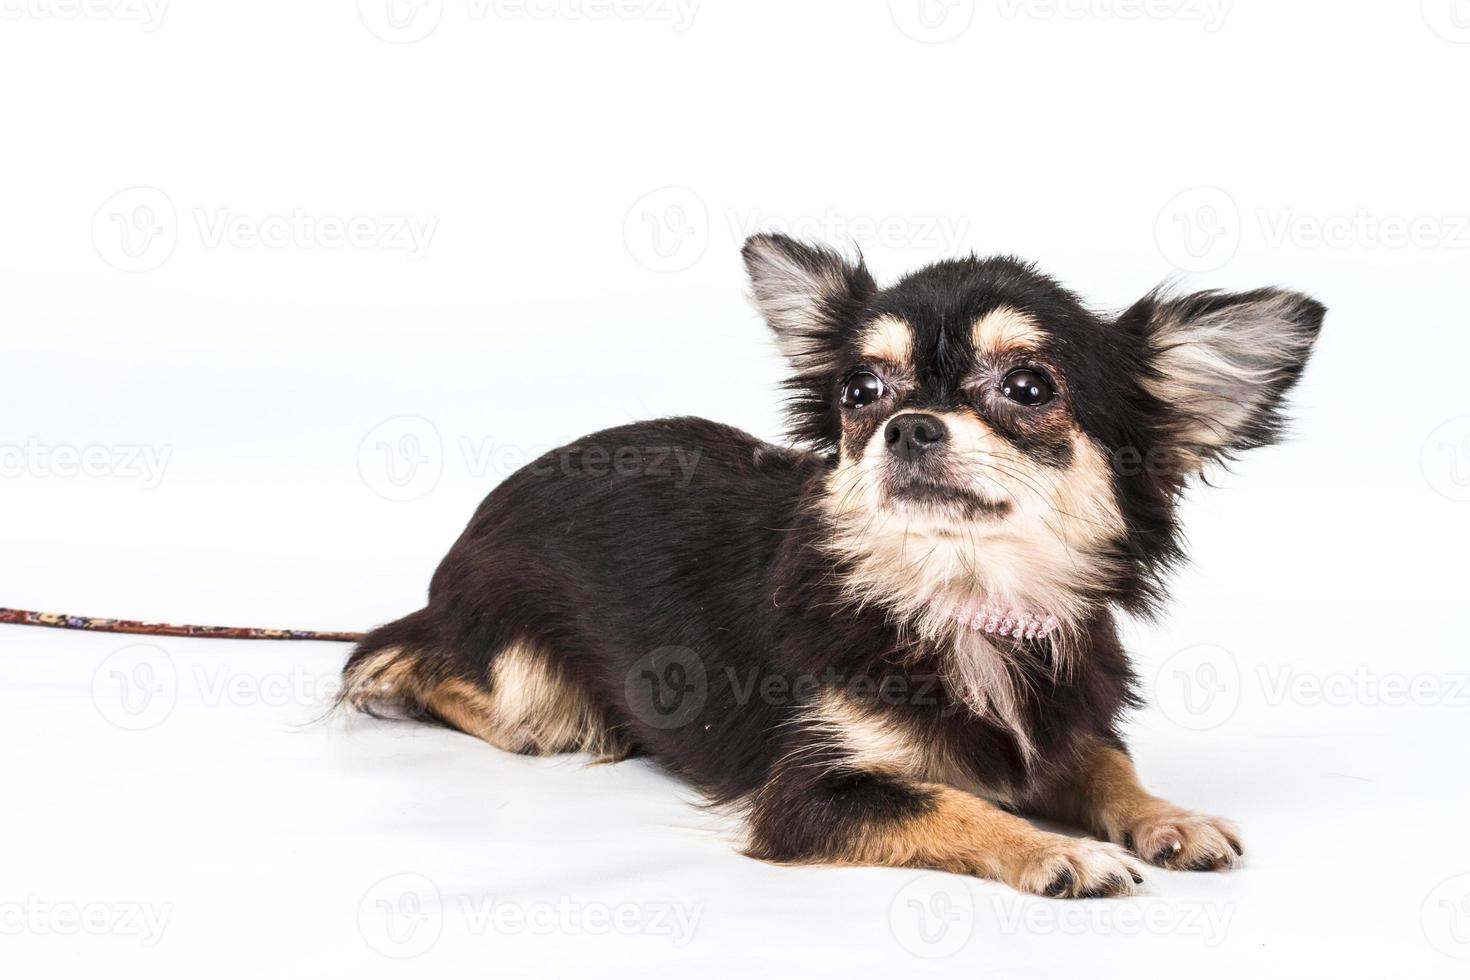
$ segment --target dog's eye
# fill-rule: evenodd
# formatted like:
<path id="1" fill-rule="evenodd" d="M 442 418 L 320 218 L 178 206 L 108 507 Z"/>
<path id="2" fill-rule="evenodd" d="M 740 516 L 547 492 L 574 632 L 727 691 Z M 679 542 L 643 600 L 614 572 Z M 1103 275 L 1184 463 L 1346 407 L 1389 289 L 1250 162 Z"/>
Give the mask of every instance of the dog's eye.
<path id="1" fill-rule="evenodd" d="M 883 396 L 885 389 L 882 380 L 870 372 L 859 372 L 848 379 L 844 386 L 841 402 L 845 408 L 860 408 L 870 404 Z"/>
<path id="2" fill-rule="evenodd" d="M 1008 398 L 1022 405 L 1030 407 L 1038 406 L 1050 401 L 1054 396 L 1055 392 L 1051 382 L 1040 372 L 1028 369 L 1019 369 L 1006 376 L 1001 385 L 1002 393 Z"/>

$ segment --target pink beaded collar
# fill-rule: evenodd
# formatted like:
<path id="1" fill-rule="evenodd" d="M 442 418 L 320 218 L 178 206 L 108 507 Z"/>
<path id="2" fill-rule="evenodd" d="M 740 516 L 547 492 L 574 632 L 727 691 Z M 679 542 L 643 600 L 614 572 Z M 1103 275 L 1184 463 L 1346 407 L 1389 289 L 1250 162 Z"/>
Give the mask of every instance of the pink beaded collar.
<path id="1" fill-rule="evenodd" d="M 955 620 L 969 629 L 995 635 L 1029 639 L 1035 639 L 1044 637 L 1058 628 L 1060 624 L 1056 616 L 1018 607 L 1008 607 L 993 603 L 980 603 L 961 607 L 952 615 Z"/>

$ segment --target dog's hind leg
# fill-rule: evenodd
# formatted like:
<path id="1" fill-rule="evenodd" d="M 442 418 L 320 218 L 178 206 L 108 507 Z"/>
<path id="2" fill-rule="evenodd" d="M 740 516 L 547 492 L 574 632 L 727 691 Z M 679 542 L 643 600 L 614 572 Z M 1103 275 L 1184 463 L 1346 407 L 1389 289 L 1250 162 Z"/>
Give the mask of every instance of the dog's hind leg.
<path id="1" fill-rule="evenodd" d="M 548 654 L 529 643 L 511 642 L 493 653 L 484 669 L 466 666 L 474 660 L 460 658 L 433 637 L 425 613 L 420 612 L 374 631 L 365 638 L 346 663 L 341 701 L 366 713 L 438 722 L 484 740 L 506 751 L 537 755 L 584 751 L 608 760 L 626 757 L 630 752 L 593 701 L 584 684 Z"/>

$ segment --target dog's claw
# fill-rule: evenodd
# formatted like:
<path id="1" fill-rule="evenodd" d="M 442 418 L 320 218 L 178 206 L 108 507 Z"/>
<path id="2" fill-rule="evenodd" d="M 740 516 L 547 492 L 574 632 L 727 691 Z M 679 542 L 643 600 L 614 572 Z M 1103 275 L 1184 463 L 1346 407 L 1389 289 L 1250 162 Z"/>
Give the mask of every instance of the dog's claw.
<path id="1" fill-rule="evenodd" d="M 1045 890 L 1046 897 L 1057 897 L 1064 893 L 1074 882 L 1073 873 L 1068 869 L 1064 869 L 1055 877 Z"/>

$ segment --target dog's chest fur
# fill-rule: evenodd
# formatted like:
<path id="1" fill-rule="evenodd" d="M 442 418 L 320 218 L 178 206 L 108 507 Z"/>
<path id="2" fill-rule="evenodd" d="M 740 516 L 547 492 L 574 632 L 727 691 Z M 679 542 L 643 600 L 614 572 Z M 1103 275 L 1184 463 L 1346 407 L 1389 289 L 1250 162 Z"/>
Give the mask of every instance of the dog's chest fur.
<path id="1" fill-rule="evenodd" d="M 813 753 L 841 748 L 827 763 L 841 766 L 843 753 L 856 765 L 898 771 L 916 778 L 966 785 L 994 799 L 1013 799 L 1074 761 L 1077 747 L 1097 738 L 1114 740 L 1121 713 L 1134 703 L 1134 678 L 1109 615 L 1098 613 L 1075 634 L 1078 646 L 1063 668 L 1054 662 L 1049 642 L 1020 643 L 962 628 L 928 638 L 878 604 L 856 606 L 844 595 L 840 569 L 819 569 L 821 550 L 805 547 L 796 535 L 775 567 L 773 589 L 782 595 L 777 667 L 782 673 L 818 679 L 798 731 L 813 733 L 812 742 L 795 751 Z"/>

